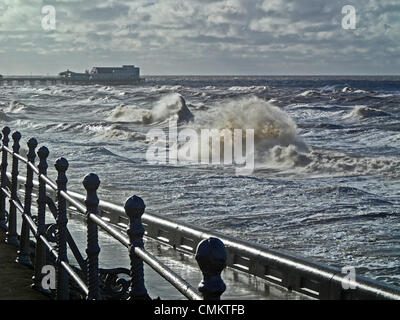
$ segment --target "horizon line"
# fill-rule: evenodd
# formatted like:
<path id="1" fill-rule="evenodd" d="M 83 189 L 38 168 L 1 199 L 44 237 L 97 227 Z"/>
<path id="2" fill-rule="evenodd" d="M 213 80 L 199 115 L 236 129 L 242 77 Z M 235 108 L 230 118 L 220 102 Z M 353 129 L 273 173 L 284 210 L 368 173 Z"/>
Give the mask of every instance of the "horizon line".
<path id="1" fill-rule="evenodd" d="M 199 77 L 317 77 L 315 76 L 324 77 L 329 77 L 333 76 L 340 77 L 358 77 L 362 76 L 367 77 L 400 77 L 400 73 L 395 74 L 144 74 L 140 77 L 184 77 L 182 76 Z M 60 76 L 57 74 L 49 74 L 51 73 L 43 74 L 9 74 L 11 73 L 3 74 L 0 73 L 3 77 L 6 76 L 19 76 L 23 77 L 36 76 L 44 77 L 49 76 Z"/>

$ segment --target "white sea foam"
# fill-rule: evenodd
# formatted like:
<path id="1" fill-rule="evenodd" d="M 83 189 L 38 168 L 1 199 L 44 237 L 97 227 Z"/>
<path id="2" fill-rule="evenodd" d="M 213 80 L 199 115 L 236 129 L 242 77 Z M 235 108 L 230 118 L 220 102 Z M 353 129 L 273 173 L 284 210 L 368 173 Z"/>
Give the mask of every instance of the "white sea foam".
<path id="1" fill-rule="evenodd" d="M 131 105 L 120 104 L 115 108 L 111 111 L 107 120 L 111 121 L 120 122 L 125 122 L 142 123 L 145 116 L 148 115 L 149 111 L 144 109 L 139 109 L 137 106 Z"/>
<path id="2" fill-rule="evenodd" d="M 171 94 L 161 99 L 153 108 L 151 112 L 151 122 L 161 122 L 171 118 L 172 116 L 176 116 L 178 123 L 181 122 L 189 121 L 193 120 L 194 116 L 187 107 L 185 99 L 179 94 Z"/>
<path id="3" fill-rule="evenodd" d="M 183 87 L 180 85 L 173 85 L 175 86 L 167 85 L 164 85 L 160 86 L 156 86 L 152 87 L 150 91 L 153 92 L 158 92 L 173 91 L 177 91 L 182 89 Z"/>
<path id="4" fill-rule="evenodd" d="M 390 157 L 358 157 L 340 152 L 336 152 L 329 150 L 312 151 L 308 156 L 311 162 L 303 169 L 306 172 L 319 175 L 335 176 L 358 175 L 379 174 L 383 174 L 387 176 L 396 177 L 400 177 L 400 158 Z"/>
<path id="5" fill-rule="evenodd" d="M 11 101 L 9 107 L 8 112 L 13 113 L 20 113 L 26 111 L 30 109 L 32 109 L 32 107 L 25 104 L 21 102 L 17 101 Z"/>
<path id="6" fill-rule="evenodd" d="M 114 124 L 111 126 L 106 128 L 103 133 L 101 137 L 107 139 L 107 140 L 126 141 L 143 141 L 145 140 L 145 136 L 139 133 L 135 132 L 129 132 L 124 128 L 122 128 Z"/>
<path id="7" fill-rule="evenodd" d="M 372 118 L 377 117 L 390 116 L 389 114 L 383 111 L 371 107 L 363 106 L 355 106 L 351 112 L 348 116 L 354 118 L 354 117 L 359 118 Z"/>
<path id="8" fill-rule="evenodd" d="M 267 87 L 265 86 L 233 86 L 228 89 L 229 91 L 233 91 L 247 93 L 254 92 L 254 93 L 263 91 L 267 89 Z"/>
<path id="9" fill-rule="evenodd" d="M 319 94 L 319 92 L 315 90 L 307 90 L 303 92 L 297 95 L 297 96 L 301 96 L 305 97 Z"/>

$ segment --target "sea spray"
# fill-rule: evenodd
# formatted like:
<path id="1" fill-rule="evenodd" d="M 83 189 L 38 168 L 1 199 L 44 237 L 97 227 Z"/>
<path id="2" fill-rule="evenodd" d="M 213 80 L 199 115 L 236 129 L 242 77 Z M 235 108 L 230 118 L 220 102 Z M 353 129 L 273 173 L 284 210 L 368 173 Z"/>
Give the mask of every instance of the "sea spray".
<path id="1" fill-rule="evenodd" d="M 169 130 L 169 144 L 168 157 L 165 151 L 167 136 L 161 129 L 154 129 L 148 136 L 148 141 L 154 141 L 149 147 L 148 159 L 164 162 L 168 159 L 170 164 L 184 163 L 188 164 L 235 165 L 243 166 L 248 174 L 254 171 L 255 160 L 263 165 L 267 164 L 272 167 L 281 166 L 306 166 L 310 161 L 304 153 L 310 152 L 308 146 L 296 136 L 296 125 L 287 113 L 268 102 L 256 97 L 233 100 L 217 106 L 214 111 L 198 118 L 194 123 L 179 130 L 177 126 Z M 159 157 L 153 155 L 157 153 Z"/>
<path id="2" fill-rule="evenodd" d="M 236 130 L 253 130 L 255 147 L 254 153 L 256 162 L 264 165 L 268 164 L 272 166 L 288 165 L 292 166 L 297 165 L 305 165 L 309 162 L 302 153 L 309 153 L 309 147 L 297 136 L 296 131 L 297 127 L 295 123 L 286 112 L 270 103 L 256 97 L 237 99 L 219 105 L 210 113 L 206 114 L 195 122 L 195 130 L 200 131 L 206 129 L 216 129 L 211 131 L 211 139 L 208 145 L 204 145 L 208 140 L 183 143 L 179 148 L 183 150 L 188 149 L 188 144 L 194 144 L 202 143 L 201 149 L 210 148 L 212 154 L 225 152 L 224 145 L 227 139 L 224 130 L 232 132 Z M 245 145 L 245 137 L 243 134 L 242 138 L 243 145 Z M 196 159 L 200 156 L 195 154 Z M 219 140 L 219 144 L 214 142 Z"/>
<path id="3" fill-rule="evenodd" d="M 146 141 L 150 142 L 146 155 L 146 160 L 152 164 L 171 164 L 175 165 L 204 164 L 221 165 L 219 164 L 230 165 L 234 164 L 241 166 L 236 168 L 236 175 L 251 175 L 254 170 L 254 129 L 246 129 L 244 137 L 241 129 L 225 129 L 221 130 L 215 129 L 203 129 L 199 132 L 191 128 L 182 128 L 178 131 L 178 122 L 171 119 L 169 122 L 168 141 L 166 133 L 161 128 L 155 128 L 149 131 L 146 137 Z M 245 155 L 242 153 L 243 139 L 245 144 Z M 223 150 L 223 160 L 221 160 L 221 150 Z M 221 136 L 224 143 L 221 148 Z"/>
<path id="4" fill-rule="evenodd" d="M 126 105 L 122 104 L 116 107 L 110 114 L 108 118 L 109 121 L 124 122 L 134 122 L 146 124 L 157 123 L 163 122 L 175 117 L 178 123 L 193 121 L 194 117 L 187 106 L 184 98 L 179 94 L 170 94 L 162 98 L 155 104 L 151 110 L 142 109 L 132 105 Z"/>
<path id="5" fill-rule="evenodd" d="M 112 110 L 107 119 L 108 121 L 117 122 L 123 122 L 142 123 L 143 121 L 143 117 L 144 117 L 149 114 L 149 111 L 144 109 L 140 109 L 137 107 L 133 105 L 120 104 Z"/>
<path id="6" fill-rule="evenodd" d="M 180 123 L 190 121 L 194 119 L 193 115 L 187 107 L 185 99 L 179 94 L 175 93 L 164 97 L 154 106 L 151 112 L 151 116 L 150 121 L 153 122 L 161 122 L 166 120 L 174 116 L 178 117 L 177 118 L 177 122 Z"/>

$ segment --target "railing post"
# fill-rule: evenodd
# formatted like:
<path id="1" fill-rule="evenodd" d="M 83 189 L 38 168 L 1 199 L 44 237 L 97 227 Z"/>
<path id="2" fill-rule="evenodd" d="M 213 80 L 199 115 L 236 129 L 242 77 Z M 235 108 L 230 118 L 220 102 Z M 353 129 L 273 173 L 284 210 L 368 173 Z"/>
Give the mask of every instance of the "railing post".
<path id="1" fill-rule="evenodd" d="M 6 227 L 5 220 L 5 216 L 3 219 L 1 212 L 0 213 L 0 228 L 4 229 Z M 0 188 L 1 186 L 1 172 L 2 174 L 1 169 L 1 163 L 0 166 Z M 1 140 L 3 136 L 2 135 L 0 132 L 0 140 Z M 3 193 L 0 189 L 0 195 L 3 195 Z M 0 148 L 0 152 L 2 149 L 2 145 Z"/>
<path id="2" fill-rule="evenodd" d="M 17 262 L 28 266 L 32 266 L 32 263 L 30 259 L 30 229 L 29 225 L 25 219 L 22 219 L 22 221 L 20 247 L 16 261 Z M 25 196 L 24 203 L 24 214 L 31 217 L 32 190 L 34 186 L 33 183 L 33 172 L 32 168 L 28 164 L 26 170 Z M 34 164 L 36 155 L 35 150 L 38 144 L 37 140 L 35 138 L 31 138 L 27 143 L 29 150 L 27 158 L 30 163 Z"/>
<path id="3" fill-rule="evenodd" d="M 67 224 L 68 222 L 66 208 L 66 202 L 65 198 L 61 195 L 61 191 L 67 191 L 67 184 L 68 180 L 66 176 L 66 172 L 69 166 L 68 162 L 65 158 L 61 158 L 56 161 L 55 167 L 58 173 L 57 180 L 56 179 L 57 187 L 57 196 L 58 206 L 57 219 L 58 234 L 57 238 L 58 250 L 57 273 L 57 281 L 56 296 L 57 300 L 69 300 L 69 278 L 67 272 L 61 264 L 61 261 L 68 262 L 67 251 Z"/>
<path id="4" fill-rule="evenodd" d="M 226 265 L 227 255 L 223 241 L 212 237 L 201 242 L 200 242 L 197 248 L 195 257 L 203 275 L 203 279 L 200 283 L 198 289 L 202 293 L 204 300 L 220 300 L 221 296 L 226 289 L 226 286 L 221 277 L 221 273 Z"/>
<path id="5" fill-rule="evenodd" d="M 130 274 L 131 278 L 130 295 L 129 300 L 151 300 L 145 287 L 144 278 L 144 268 L 142 259 L 135 254 L 135 248 L 144 248 L 143 238 L 145 231 L 141 218 L 145 210 L 145 205 L 143 200 L 139 197 L 134 195 L 125 202 L 124 208 L 130 222 L 127 232 L 130 240 L 129 252 L 131 263 L 131 267 Z"/>
<path id="6" fill-rule="evenodd" d="M 19 172 L 18 171 L 18 158 L 13 156 L 12 161 L 11 184 L 10 191 L 11 197 L 9 200 L 9 207 L 10 209 L 8 223 L 8 230 L 6 234 L 6 243 L 16 246 L 20 246 L 19 245 L 17 230 L 17 221 L 16 206 L 13 201 L 17 201 L 18 176 Z M 12 134 L 13 144 L 13 154 L 19 154 L 20 145 L 19 142 L 21 138 L 21 133 L 17 131 Z"/>
<path id="7" fill-rule="evenodd" d="M 40 177 L 46 175 L 48 166 L 47 162 L 47 158 L 49 154 L 48 147 L 43 146 L 38 150 L 37 154 L 40 160 L 38 167 L 39 170 L 39 191 L 37 203 L 38 203 L 38 221 L 36 239 L 35 257 L 34 270 L 34 276 L 33 278 L 34 282 L 33 287 L 38 290 L 48 292 L 42 288 L 41 282 L 43 277 L 42 273 L 42 269 L 46 262 L 46 248 L 40 237 L 45 235 L 45 223 L 46 201 L 46 183 Z"/>
<path id="8" fill-rule="evenodd" d="M 83 185 L 87 192 L 85 203 L 87 211 L 86 217 L 87 227 L 87 247 L 86 251 L 88 259 L 87 277 L 89 293 L 88 296 L 88 300 L 100 300 L 99 281 L 99 273 L 98 269 L 99 267 L 98 256 L 100 252 L 100 248 L 98 242 L 98 225 L 90 219 L 90 214 L 98 215 L 98 208 L 99 200 L 97 194 L 97 190 L 100 184 L 100 180 L 96 174 L 92 173 L 86 175 L 83 181 Z"/>
<path id="9" fill-rule="evenodd" d="M 6 221 L 7 221 L 6 217 L 8 214 L 6 211 L 6 197 L 4 193 L 0 190 L 0 227 L 5 230 L 7 230 L 7 225 Z M 2 151 L 1 174 L 0 188 L 5 188 L 7 184 L 7 175 L 6 177 L 7 167 L 8 153 L 7 151 L 3 149 Z M 11 132 L 10 128 L 6 126 L 2 130 L 3 135 L 2 144 L 3 147 L 8 147 L 9 140 L 8 136 Z"/>

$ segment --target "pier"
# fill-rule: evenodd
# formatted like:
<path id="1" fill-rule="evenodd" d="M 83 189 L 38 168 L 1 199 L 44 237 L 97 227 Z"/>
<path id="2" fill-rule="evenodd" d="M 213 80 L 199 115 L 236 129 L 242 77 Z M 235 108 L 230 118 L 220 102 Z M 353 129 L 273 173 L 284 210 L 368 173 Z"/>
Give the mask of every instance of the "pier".
<path id="1" fill-rule="evenodd" d="M 111 81 L 91 81 L 71 79 L 60 76 L 3 76 L 0 80 L 0 86 L 5 85 L 11 86 L 16 85 L 21 85 L 19 86 L 28 85 L 34 86 L 37 85 L 56 85 L 60 84 L 69 85 L 89 85 L 94 84 L 115 85 L 128 84 L 124 81 L 119 82 Z M 135 81 L 131 81 L 129 84 L 139 84 L 145 82 L 145 78 L 141 78 Z"/>
<path id="2" fill-rule="evenodd" d="M 26 84 L 34 86 L 35 85 L 47 85 L 66 84 L 70 84 L 67 80 L 62 77 L 58 76 L 4 76 L 1 78 L 0 76 L 0 85 L 26 85 Z"/>
<path id="3" fill-rule="evenodd" d="M 103 201 L 98 198 L 97 191 L 101 183 L 100 177 L 94 173 L 89 173 L 81 180 L 87 194 L 81 194 L 67 189 L 69 163 L 63 156 L 53 164 L 58 173 L 54 179 L 47 176 L 49 150 L 44 145 L 37 150 L 38 142 L 34 137 L 25 142 L 29 151 L 26 158 L 20 155 L 22 134 L 5 126 L 2 130 L 0 185 L 0 228 L 5 236 L 0 247 L 1 267 L 8 270 L 25 268 L 19 284 L 14 286 L 11 279 L 2 278 L 2 288 L 17 287 L 19 293 L 3 295 L 1 299 L 36 299 L 39 292 L 41 296 L 59 300 L 79 299 L 100 300 L 150 300 L 155 298 L 165 283 L 169 285 L 166 290 L 179 293 L 183 298 L 191 300 L 215 300 L 235 298 L 233 292 L 242 290 L 248 293 L 248 284 L 241 282 L 240 278 L 259 285 L 264 294 L 235 296 L 240 299 L 315 299 L 327 300 L 380 299 L 400 300 L 400 288 L 359 276 L 351 279 L 339 269 L 296 256 L 222 234 L 218 232 L 175 222 L 160 215 L 146 213 L 145 200 L 133 193 L 122 205 Z M 114 240 L 113 245 L 125 252 L 112 268 L 101 268 L 101 243 L 99 239 L 102 233 Z M 42 287 L 47 267 L 54 268 L 56 274 L 54 287 Z M 80 217 L 82 227 L 79 232 L 86 240 L 81 242 L 70 227 L 73 215 Z M 181 263 L 190 270 L 184 279 L 182 273 L 173 269 Z M 124 259 L 129 259 L 129 268 L 122 267 L 117 264 Z M 149 276 L 150 268 L 153 273 Z"/>
<path id="4" fill-rule="evenodd" d="M 144 83 L 145 79 L 140 76 L 140 68 L 136 67 L 133 65 L 124 65 L 121 67 L 94 67 L 91 72 L 79 73 L 73 72 L 69 70 L 60 73 L 56 76 L 30 75 L 31 76 L 21 75 L 10 75 L 4 76 L 0 75 L 0 85 L 25 85 L 27 84 L 32 86 L 37 85 L 54 85 L 58 84 L 87 85 L 93 84 L 114 85 L 134 85 Z"/>

